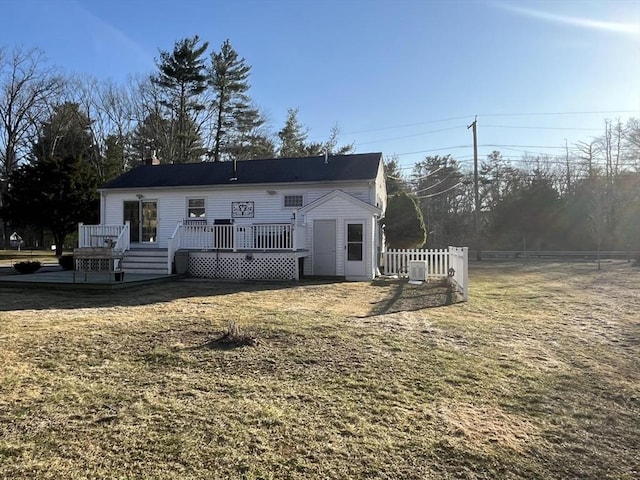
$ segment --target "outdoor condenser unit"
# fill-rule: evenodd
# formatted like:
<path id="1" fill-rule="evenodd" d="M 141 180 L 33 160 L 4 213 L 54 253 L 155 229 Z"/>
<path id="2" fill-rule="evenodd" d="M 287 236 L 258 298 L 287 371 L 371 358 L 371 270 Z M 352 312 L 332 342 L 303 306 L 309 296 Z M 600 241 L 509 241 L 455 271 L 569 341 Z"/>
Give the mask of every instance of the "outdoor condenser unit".
<path id="1" fill-rule="evenodd" d="M 426 281 L 427 267 L 427 261 L 421 261 L 413 260 L 408 262 L 409 281 L 417 281 L 421 282 Z"/>

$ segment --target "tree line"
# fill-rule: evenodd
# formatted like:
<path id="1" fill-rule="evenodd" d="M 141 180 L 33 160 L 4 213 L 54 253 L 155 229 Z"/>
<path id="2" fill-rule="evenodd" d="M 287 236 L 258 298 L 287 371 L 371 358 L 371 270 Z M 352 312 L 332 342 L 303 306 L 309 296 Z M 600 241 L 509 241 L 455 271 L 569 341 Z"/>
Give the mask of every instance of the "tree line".
<path id="1" fill-rule="evenodd" d="M 172 50 L 160 51 L 154 72 L 120 83 L 64 74 L 48 64 L 41 49 L 0 48 L 0 247 L 7 247 L 11 227 L 27 228 L 42 246 L 47 231 L 59 247 L 67 234 L 74 231 L 77 222 L 93 223 L 98 220 L 97 186 L 152 158 L 162 163 L 220 161 L 346 153 L 353 151 L 353 145 L 338 145 L 339 127 L 333 126 L 324 142 L 309 142 L 309 131 L 298 119 L 298 109 L 289 108 L 284 124 L 275 133 L 250 95 L 250 66 L 226 40 L 217 51 L 196 36 L 176 41 Z M 483 249 L 631 249 L 640 250 L 640 121 L 632 119 L 625 123 L 606 120 L 602 136 L 573 146 L 560 156 L 526 154 L 521 160 L 509 161 L 497 150 L 481 160 L 479 168 L 479 235 L 475 235 L 474 173 L 451 155 L 428 156 L 405 173 L 396 157 L 386 162 L 387 186 L 391 199 L 385 223 L 390 247 L 426 246 L 434 249 L 458 244 Z M 408 211 L 416 214 L 415 235 L 403 223 Z"/>
<path id="2" fill-rule="evenodd" d="M 339 128 L 334 124 L 324 142 L 309 141 L 309 130 L 299 121 L 297 108 L 288 108 L 284 125 L 274 133 L 267 119 L 250 96 L 250 66 L 227 39 L 216 51 L 197 36 L 177 40 L 171 50 L 161 51 L 156 59 L 156 71 L 146 76 L 132 77 L 122 84 L 78 75 L 65 75 L 56 67 L 48 64 L 43 50 L 0 47 L 0 220 L 1 230 L 0 247 L 8 247 L 9 227 L 33 227 L 42 239 L 44 230 L 52 232 L 57 245 L 74 229 L 68 226 L 81 221 L 95 221 L 97 212 L 96 187 L 136 166 L 155 160 L 161 163 L 244 160 L 249 159 L 347 153 L 353 150 L 353 145 L 338 145 Z M 75 194 L 68 189 L 87 188 L 81 211 L 69 205 Z"/>
<path id="3" fill-rule="evenodd" d="M 386 165 L 386 178 L 391 210 L 396 202 L 406 202 L 406 197 L 411 198 L 417 209 L 401 208 L 404 212 L 417 212 L 418 220 L 406 213 L 404 221 L 397 227 L 397 218 L 391 222 L 391 238 L 395 238 L 393 229 L 404 229 L 396 243 L 402 248 L 409 247 L 402 241 L 411 238 L 413 247 L 443 248 L 449 245 L 469 245 L 472 249 L 497 250 L 627 250 L 640 251 L 640 120 L 633 118 L 626 122 L 606 120 L 602 135 L 588 142 L 581 142 L 557 156 L 525 154 L 518 162 L 507 159 L 498 150 L 479 161 L 478 177 L 479 211 L 479 236 L 476 232 L 474 178 L 472 169 L 465 167 L 451 155 L 429 156 L 414 165 L 409 173 L 402 170 L 398 158 L 390 158 Z M 407 224 L 413 225 L 413 233 L 408 235 Z M 420 219 L 423 223 L 426 238 L 421 232 Z"/>

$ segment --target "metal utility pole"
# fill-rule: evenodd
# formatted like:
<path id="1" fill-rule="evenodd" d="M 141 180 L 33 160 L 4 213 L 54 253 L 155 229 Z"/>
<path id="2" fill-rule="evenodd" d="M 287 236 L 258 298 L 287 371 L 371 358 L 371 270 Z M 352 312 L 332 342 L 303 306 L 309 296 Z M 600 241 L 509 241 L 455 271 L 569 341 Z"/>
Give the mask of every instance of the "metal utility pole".
<path id="1" fill-rule="evenodd" d="M 475 232 L 476 254 L 476 260 L 481 261 L 481 244 L 480 221 L 480 206 L 479 191 L 478 168 L 477 132 L 477 115 L 473 122 L 466 129 L 472 128 L 473 137 L 474 159 L 474 193 L 475 205 L 474 212 Z"/>

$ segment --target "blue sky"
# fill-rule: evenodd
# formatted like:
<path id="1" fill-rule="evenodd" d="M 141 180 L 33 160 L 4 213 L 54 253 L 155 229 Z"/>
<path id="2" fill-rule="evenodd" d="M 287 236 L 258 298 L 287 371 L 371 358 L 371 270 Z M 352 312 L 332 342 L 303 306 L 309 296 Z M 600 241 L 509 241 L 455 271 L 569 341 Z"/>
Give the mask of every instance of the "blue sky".
<path id="1" fill-rule="evenodd" d="M 299 108 L 299 118 L 310 130 L 310 140 L 324 140 L 335 122 L 341 129 L 341 143 L 355 143 L 357 152 L 381 151 L 387 156 L 397 153 L 403 166 L 409 167 L 429 154 L 451 154 L 469 166 L 472 158 L 472 136 L 466 127 L 478 115 L 479 154 L 482 159 L 495 148 L 516 161 L 524 152 L 561 154 L 566 139 L 569 145 L 602 134 L 604 119 L 640 117 L 640 0 L 519 1 L 513 0 L 78 0 L 0 0 L 0 46 L 40 47 L 51 62 L 68 72 L 122 81 L 130 74 L 153 73 L 159 49 L 171 51 L 176 40 L 197 34 L 217 50 L 226 38 L 252 67 L 251 95 L 268 117 L 274 132 L 282 126 L 288 107 Z"/>

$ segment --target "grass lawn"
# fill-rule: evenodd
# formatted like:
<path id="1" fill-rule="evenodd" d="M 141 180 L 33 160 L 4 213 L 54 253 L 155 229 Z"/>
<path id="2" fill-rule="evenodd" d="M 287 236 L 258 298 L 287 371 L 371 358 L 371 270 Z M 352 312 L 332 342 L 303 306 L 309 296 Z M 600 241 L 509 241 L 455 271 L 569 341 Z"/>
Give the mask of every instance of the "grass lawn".
<path id="1" fill-rule="evenodd" d="M 387 479 L 635 479 L 640 477 L 640 270 L 625 263 L 609 263 L 599 272 L 592 264 L 552 263 L 521 265 L 492 263 L 472 266 L 470 302 L 443 307 L 443 290 L 399 283 L 302 283 L 298 285 L 239 285 L 193 280 L 107 293 L 0 290 L 0 479 L 148 478 L 185 479 L 333 479 L 356 478 Z M 230 320 L 258 342 L 238 349 L 215 342 L 225 331 Z"/>
<path id="2" fill-rule="evenodd" d="M 0 266 L 11 266 L 18 262 L 27 261 L 39 261 L 42 263 L 57 263 L 57 258 L 54 251 L 48 250 L 21 250 L 19 251 L 15 249 L 7 250 L 0 249 Z"/>

